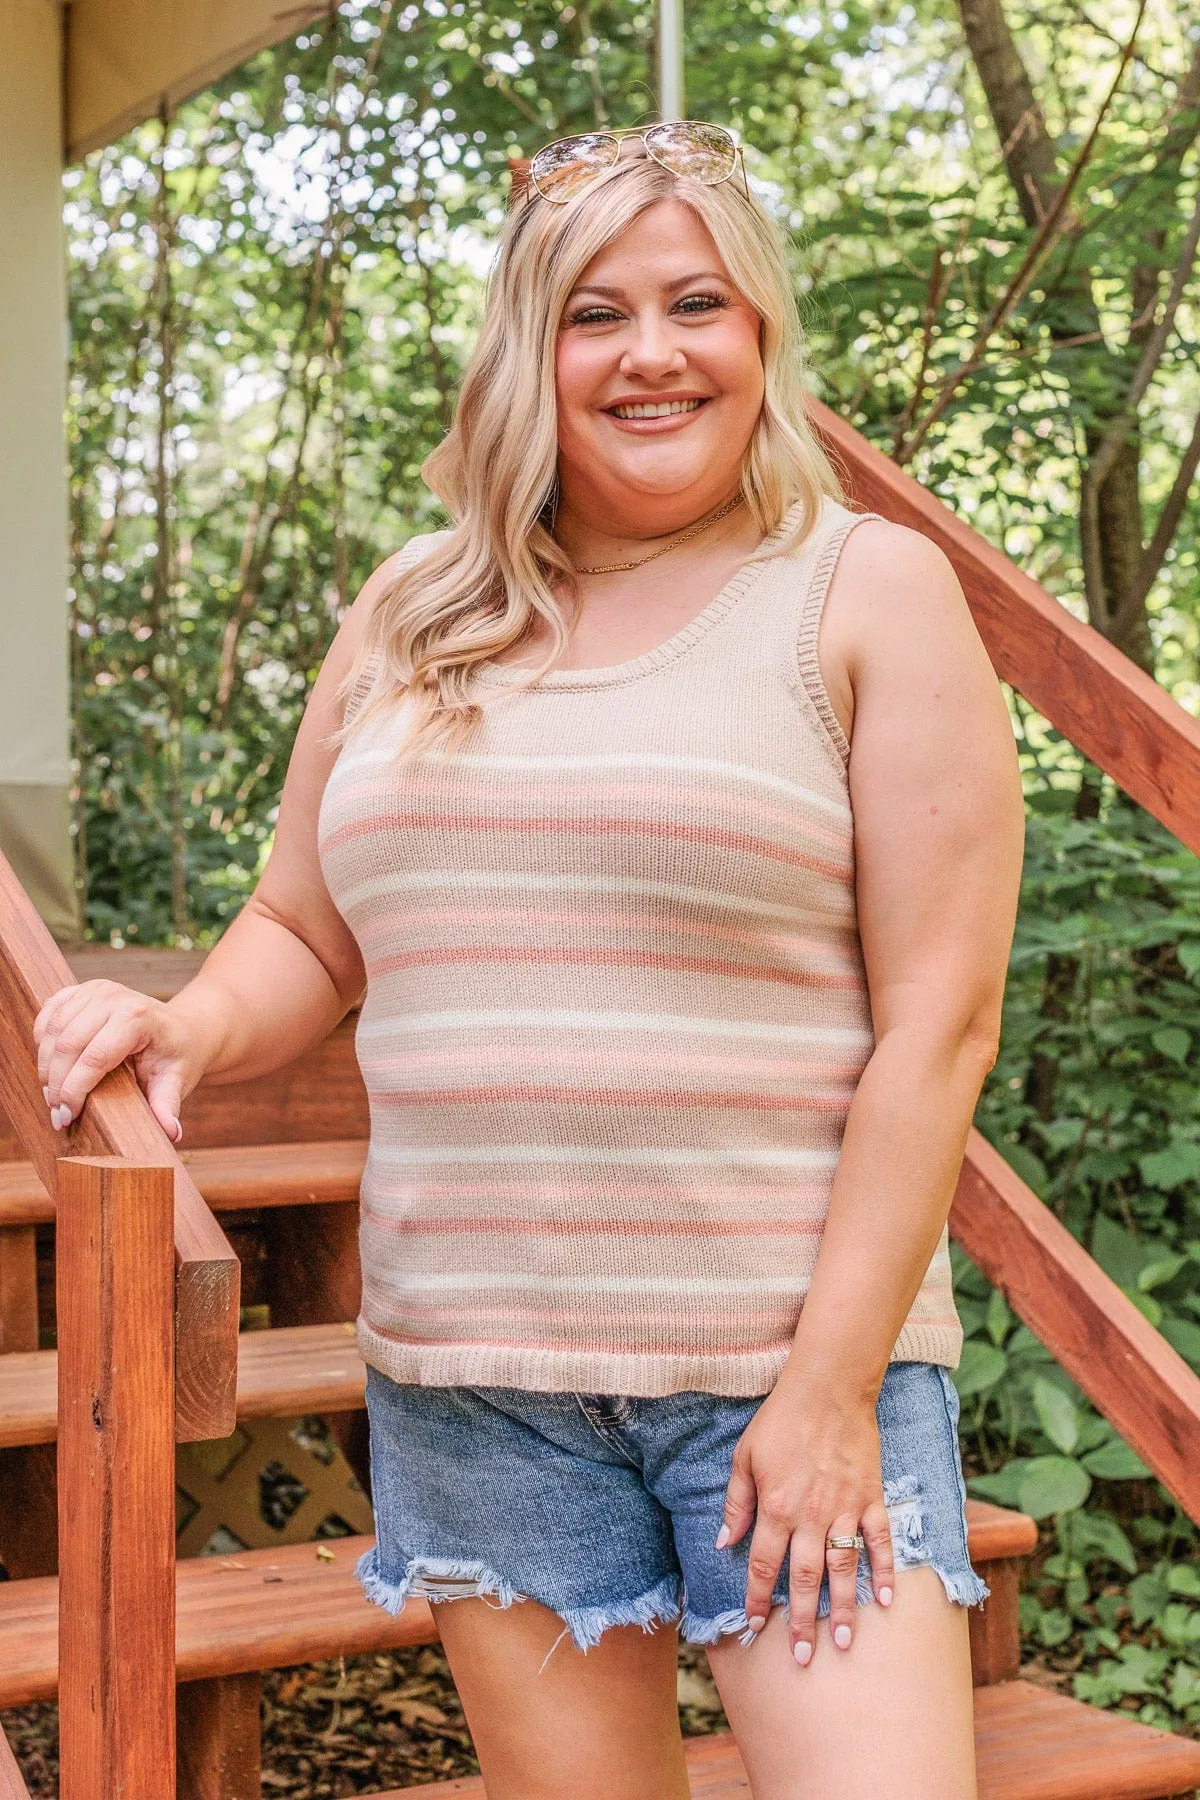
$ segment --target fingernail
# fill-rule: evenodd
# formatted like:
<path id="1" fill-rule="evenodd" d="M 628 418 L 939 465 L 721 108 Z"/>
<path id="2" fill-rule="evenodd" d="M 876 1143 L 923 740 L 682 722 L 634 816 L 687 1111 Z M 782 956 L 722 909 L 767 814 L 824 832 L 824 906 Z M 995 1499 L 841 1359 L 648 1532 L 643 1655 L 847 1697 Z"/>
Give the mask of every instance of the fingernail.
<path id="1" fill-rule="evenodd" d="M 173 1143 L 177 1143 L 181 1141 L 182 1135 L 182 1129 L 181 1124 L 178 1118 L 172 1117 L 170 1122 L 171 1124 L 171 1139 Z"/>
<path id="2" fill-rule="evenodd" d="M 833 1634 L 835 1643 L 839 1648 L 844 1649 L 848 1648 L 851 1642 L 852 1634 L 850 1626 L 844 1623 L 836 1627 Z"/>
<path id="3" fill-rule="evenodd" d="M 728 1526 L 723 1524 L 716 1538 L 715 1543 L 716 1548 L 722 1548 L 728 1543 L 730 1536 L 730 1532 Z"/>
<path id="4" fill-rule="evenodd" d="M 765 1625 L 765 1619 L 760 1616 L 749 1617 L 748 1624 L 750 1629 L 756 1633 L 761 1632 Z"/>
<path id="5" fill-rule="evenodd" d="M 72 1115 L 70 1107 L 64 1103 L 52 1109 L 51 1114 L 51 1121 L 54 1128 L 60 1130 L 71 1121 Z"/>
<path id="6" fill-rule="evenodd" d="M 893 1591 L 890 1587 L 884 1586 L 879 1591 L 878 1599 L 880 1604 L 886 1607 L 892 1603 L 893 1597 Z"/>
<path id="7" fill-rule="evenodd" d="M 810 1643 L 800 1640 L 795 1643 L 793 1653 L 795 1660 L 802 1666 L 806 1666 L 811 1659 L 813 1647 Z"/>
<path id="8" fill-rule="evenodd" d="M 42 1089 L 45 1101 L 48 1106 L 50 1105 L 50 1091 L 47 1085 Z"/>

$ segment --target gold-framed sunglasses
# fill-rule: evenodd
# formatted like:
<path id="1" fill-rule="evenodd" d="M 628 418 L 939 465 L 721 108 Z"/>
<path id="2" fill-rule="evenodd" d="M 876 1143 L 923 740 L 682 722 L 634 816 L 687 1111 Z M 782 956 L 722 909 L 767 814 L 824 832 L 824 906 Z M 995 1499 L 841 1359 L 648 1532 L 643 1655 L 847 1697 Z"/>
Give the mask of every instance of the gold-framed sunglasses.
<path id="1" fill-rule="evenodd" d="M 661 122 L 642 128 L 582 133 L 556 140 L 538 150 L 529 163 L 526 192 L 527 201 L 534 192 L 554 204 L 566 204 L 619 161 L 622 139 L 640 137 L 647 155 L 674 174 L 690 177 L 704 185 L 717 185 L 733 176 L 740 164 L 747 199 L 750 195 L 741 146 L 727 127 L 707 122 L 686 120 Z"/>

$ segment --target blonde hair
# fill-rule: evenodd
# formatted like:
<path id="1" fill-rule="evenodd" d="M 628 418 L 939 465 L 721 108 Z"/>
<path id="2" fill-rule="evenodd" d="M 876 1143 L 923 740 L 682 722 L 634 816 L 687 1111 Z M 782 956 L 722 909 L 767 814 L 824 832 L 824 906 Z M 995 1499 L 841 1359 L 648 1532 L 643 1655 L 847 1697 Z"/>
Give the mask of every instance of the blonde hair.
<path id="1" fill-rule="evenodd" d="M 382 592 L 340 693 L 347 696 L 368 681 L 359 711 L 331 740 L 336 743 L 402 696 L 412 703 L 412 723 L 401 748 L 404 753 L 461 743 L 481 718 L 481 701 L 467 698 L 471 670 L 519 643 L 538 613 L 550 626 L 553 647 L 529 680 L 543 675 L 566 649 L 568 624 L 551 582 L 574 594 L 574 568 L 546 525 L 555 492 L 557 455 L 556 341 L 561 315 L 583 269 L 646 209 L 667 199 L 689 206 L 706 226 L 737 289 L 758 313 L 765 388 L 761 410 L 742 463 L 741 492 L 763 536 L 776 531 L 791 506 L 799 507 L 795 529 L 756 554 L 781 554 L 803 540 L 814 525 L 824 494 L 841 501 L 844 491 L 808 420 L 804 404 L 804 345 L 783 242 L 770 216 L 733 179 L 712 187 L 674 175 L 644 155 L 626 156 L 566 206 L 535 197 L 517 202 L 505 225 L 488 291 L 481 337 L 466 370 L 451 430 L 422 466 L 423 478 L 456 523 Z M 489 690 L 488 705 L 507 690 Z"/>

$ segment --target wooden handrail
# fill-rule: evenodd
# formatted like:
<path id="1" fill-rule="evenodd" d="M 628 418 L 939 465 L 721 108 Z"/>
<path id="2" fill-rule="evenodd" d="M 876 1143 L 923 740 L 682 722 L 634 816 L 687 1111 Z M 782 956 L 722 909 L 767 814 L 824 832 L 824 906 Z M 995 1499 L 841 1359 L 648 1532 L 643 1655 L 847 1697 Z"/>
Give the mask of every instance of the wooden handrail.
<path id="1" fill-rule="evenodd" d="M 988 1141 L 973 1130 L 950 1217 L 950 1232 L 987 1279 L 1000 1289 L 1015 1312 L 1148 1465 L 1192 1519 L 1200 1516 L 1200 1379 Z"/>
<path id="2" fill-rule="evenodd" d="M 1096 630 L 1075 618 L 1063 605 L 919 483 L 820 402 L 809 399 L 810 417 L 855 502 L 934 540 L 953 563 L 979 631 L 998 674 L 1189 848 L 1200 854 L 1200 723 Z"/>
<path id="3" fill-rule="evenodd" d="M 0 855 L 0 1100 L 49 1194 L 57 1195 L 59 1158 L 65 1155 L 115 1155 L 140 1166 L 167 1165 L 173 1174 L 176 1275 L 176 1433 L 180 1442 L 222 1438 L 234 1430 L 240 1283 L 239 1261 L 148 1105 L 128 1065 L 113 1070 L 91 1092 L 78 1118 L 63 1133 L 53 1130 L 39 1080 L 32 1025 L 48 996 L 75 978 L 6 860 Z"/>
<path id="4" fill-rule="evenodd" d="M 1127 792 L 1193 851 L 1200 852 L 1200 724 L 1097 631 L 1085 624 L 853 428 L 816 400 L 808 401 L 812 422 L 842 477 L 852 502 L 919 531 L 939 544 L 955 568 L 995 670 Z M 965 1251 L 1194 1520 L 1200 1521 L 1200 1380 L 980 1133 L 972 1132 L 950 1219 L 950 1231 Z"/>

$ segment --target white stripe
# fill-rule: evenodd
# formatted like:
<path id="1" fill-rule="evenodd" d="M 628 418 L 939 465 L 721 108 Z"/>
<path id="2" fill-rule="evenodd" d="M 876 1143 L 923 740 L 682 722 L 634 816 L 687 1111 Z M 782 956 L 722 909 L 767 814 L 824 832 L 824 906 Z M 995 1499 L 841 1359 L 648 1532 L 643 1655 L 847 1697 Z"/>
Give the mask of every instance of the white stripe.
<path id="1" fill-rule="evenodd" d="M 408 871 L 395 871 L 376 876 L 337 893 L 337 907 L 344 917 L 355 905 L 405 891 L 441 891 L 455 887 L 545 893 L 624 894 L 654 898 L 719 910 L 737 911 L 800 925 L 844 917 L 840 910 L 819 911 L 813 907 L 790 908 L 739 896 L 682 885 L 618 876 L 591 876 L 460 869 Z M 847 928 L 853 923 L 853 908 L 848 894 L 844 916 Z"/>
<path id="2" fill-rule="evenodd" d="M 687 1168 L 836 1168 L 840 1151 L 751 1147 L 711 1150 L 703 1148 L 656 1146 L 595 1147 L 536 1144 L 528 1145 L 404 1146 L 396 1150 L 373 1144 L 370 1150 L 371 1167 L 436 1166 L 446 1164 L 520 1165 L 524 1164 L 638 1167 L 648 1164 Z"/>
<path id="3" fill-rule="evenodd" d="M 372 1040 L 426 1031 L 479 1031 L 516 1029 L 594 1031 L 644 1031 L 728 1038 L 743 1037 L 864 1049 L 873 1048 L 874 1036 L 869 1030 L 737 1021 L 669 1015 L 644 1015 L 610 1012 L 514 1010 L 489 1010 L 413 1014 L 400 1018 L 370 1022 L 361 1016 L 357 1031 L 358 1039 Z"/>
<path id="4" fill-rule="evenodd" d="M 852 823 L 852 811 L 846 806 L 769 771 L 720 760 L 647 752 L 616 752 L 585 755 L 535 755 L 425 752 L 413 759 L 429 766 L 456 764 L 484 771 L 508 769 L 532 774 L 539 772 L 638 769 L 705 774 L 738 780 L 798 799 L 846 823 Z M 338 775 L 362 765 L 381 764 L 395 760 L 395 750 L 363 750 L 345 754 L 338 764 Z"/>
<path id="5" fill-rule="evenodd" d="M 372 1273 L 371 1286 L 387 1288 L 396 1295 L 419 1289 L 468 1292 L 491 1288 L 505 1288 L 544 1293 L 590 1293 L 634 1294 L 641 1293 L 731 1295 L 755 1291 L 793 1293 L 801 1299 L 804 1281 L 795 1274 L 732 1279 L 706 1278 L 572 1276 L 535 1275 L 518 1272 L 473 1271 L 416 1273 L 406 1270 L 399 1279 L 381 1279 L 378 1271 Z"/>

